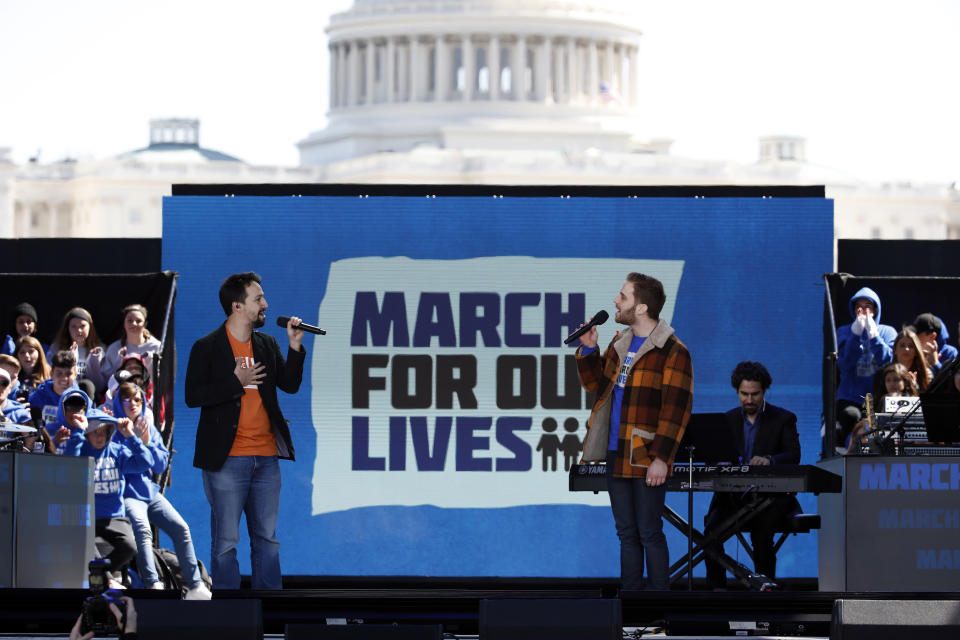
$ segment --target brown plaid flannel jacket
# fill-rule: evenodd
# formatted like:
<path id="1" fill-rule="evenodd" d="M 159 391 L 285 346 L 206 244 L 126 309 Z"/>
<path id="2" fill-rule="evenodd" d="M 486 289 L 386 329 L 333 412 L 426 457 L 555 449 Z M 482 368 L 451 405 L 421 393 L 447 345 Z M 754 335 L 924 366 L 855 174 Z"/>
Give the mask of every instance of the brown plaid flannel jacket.
<path id="1" fill-rule="evenodd" d="M 693 372 L 690 355 L 684 344 L 675 337 L 671 327 L 661 320 L 634 357 L 629 369 L 623 395 L 618 441 L 616 465 L 613 471 L 615 477 L 645 478 L 646 470 L 656 457 L 668 464 L 668 474 L 672 474 L 672 463 L 692 410 Z M 583 461 L 600 461 L 605 459 L 608 446 L 612 393 L 620 367 L 634 336 L 630 328 L 613 338 L 603 355 L 597 350 L 586 356 L 581 355 L 582 347 L 577 352 L 578 371 L 582 387 L 597 394 L 583 446 Z"/>

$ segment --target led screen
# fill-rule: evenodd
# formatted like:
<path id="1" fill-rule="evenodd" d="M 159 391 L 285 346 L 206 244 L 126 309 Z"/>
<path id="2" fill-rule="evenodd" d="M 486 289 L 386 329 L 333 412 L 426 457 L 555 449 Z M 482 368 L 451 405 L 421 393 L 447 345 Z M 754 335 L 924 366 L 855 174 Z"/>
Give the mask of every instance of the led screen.
<path id="1" fill-rule="evenodd" d="M 815 463 L 819 452 L 823 274 L 832 270 L 833 202 L 819 198 L 389 197 L 231 197 L 175 196 L 164 199 L 163 267 L 179 272 L 176 323 L 178 355 L 174 483 L 167 495 L 190 523 L 201 559 L 209 557 L 209 513 L 199 471 L 191 466 L 198 412 L 183 405 L 183 380 L 191 344 L 225 321 L 216 293 L 224 276 L 249 269 L 261 274 L 268 307 L 266 331 L 286 347 L 286 333 L 274 323 L 278 315 L 299 315 L 328 334 L 305 337 L 308 356 L 300 392 L 279 397 L 296 446 L 296 462 L 284 462 L 279 537 L 285 574 L 348 575 L 605 577 L 618 575 L 618 543 L 605 493 L 569 493 L 566 469 L 578 456 L 590 407 L 576 380 L 572 346 L 562 339 L 598 310 L 608 310 L 612 319 L 599 329 L 603 346 L 616 333 L 612 301 L 630 271 L 641 271 L 663 280 L 668 298 L 662 316 L 691 351 L 695 375 L 694 412 L 725 411 L 738 405 L 729 374 L 739 360 L 764 361 L 775 380 L 766 400 L 798 414 L 804 463 Z M 816 576 L 816 535 L 794 536 L 781 551 L 778 576 Z M 686 538 L 666 525 L 673 559 L 686 552 Z M 710 495 L 696 495 L 694 523 L 700 529 Z M 667 504 L 686 516 L 686 496 L 670 493 Z M 250 571 L 245 537 L 239 551 L 242 572 Z M 814 497 L 802 496 L 805 511 L 815 512 Z"/>

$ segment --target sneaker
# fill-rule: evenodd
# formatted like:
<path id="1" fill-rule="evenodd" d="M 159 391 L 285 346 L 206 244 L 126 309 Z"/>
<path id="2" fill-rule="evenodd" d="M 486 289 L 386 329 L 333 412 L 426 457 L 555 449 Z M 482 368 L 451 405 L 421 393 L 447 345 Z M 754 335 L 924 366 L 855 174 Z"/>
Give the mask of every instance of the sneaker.
<path id="1" fill-rule="evenodd" d="M 155 582 L 150 584 L 147 588 L 153 590 L 165 590 L 165 585 L 161 582 Z"/>
<path id="2" fill-rule="evenodd" d="M 125 590 L 126 586 L 123 583 L 112 578 L 109 578 L 107 582 L 108 589 Z"/>
<path id="3" fill-rule="evenodd" d="M 187 600 L 212 600 L 212 594 L 208 588 L 202 583 L 201 583 L 189 589 L 182 599 Z"/>

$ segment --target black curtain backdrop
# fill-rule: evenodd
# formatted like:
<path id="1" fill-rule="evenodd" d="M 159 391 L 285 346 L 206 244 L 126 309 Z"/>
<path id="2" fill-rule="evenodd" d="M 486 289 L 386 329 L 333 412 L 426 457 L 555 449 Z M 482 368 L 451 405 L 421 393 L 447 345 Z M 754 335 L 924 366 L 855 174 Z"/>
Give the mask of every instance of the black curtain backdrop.
<path id="1" fill-rule="evenodd" d="M 926 277 L 935 276 L 948 277 L 960 275 L 960 240 L 837 240 L 837 272 L 864 276 L 909 276 Z"/>
<path id="2" fill-rule="evenodd" d="M 33 239 L 0 239 L 0 273 L 102 273 L 121 274 L 157 272 L 161 270 L 161 238 L 111 239 L 83 238 L 79 239 L 57 238 L 37 238 Z"/>
<path id="3" fill-rule="evenodd" d="M 161 339 L 161 331 L 175 272 L 154 273 L 123 274 L 73 273 L 0 273 L 0 284 L 3 294 L 0 304 L 0 331 L 14 336 L 13 309 L 19 303 L 28 302 L 36 308 L 38 316 L 37 338 L 45 345 L 51 344 L 67 311 L 78 305 L 90 312 L 98 335 L 106 346 L 122 336 L 122 323 L 121 308 L 132 303 L 140 303 L 148 310 L 147 327 L 156 338 Z"/>

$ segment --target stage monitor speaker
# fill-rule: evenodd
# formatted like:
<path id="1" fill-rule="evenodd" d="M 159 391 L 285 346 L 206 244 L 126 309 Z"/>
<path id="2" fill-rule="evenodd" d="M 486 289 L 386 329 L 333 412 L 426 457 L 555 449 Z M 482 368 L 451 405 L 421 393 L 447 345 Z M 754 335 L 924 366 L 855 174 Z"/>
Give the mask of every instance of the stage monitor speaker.
<path id="1" fill-rule="evenodd" d="M 293 623 L 285 625 L 285 640 L 442 640 L 442 625 L 354 624 L 340 625 L 308 624 Z"/>
<path id="2" fill-rule="evenodd" d="M 481 599 L 479 615 L 479 640 L 619 640 L 622 636 L 622 612 L 620 600 L 616 599 Z"/>
<path id="3" fill-rule="evenodd" d="M 960 600 L 859 600 L 841 599 L 834 602 L 830 634 L 830 640 L 879 640 L 911 638 L 921 638 L 925 640 L 955 640 L 960 637 Z"/>
<path id="4" fill-rule="evenodd" d="M 141 599 L 134 601 L 138 616 L 138 636 L 140 640 L 263 640 L 262 605 L 260 599 L 237 599 L 198 601 Z"/>

